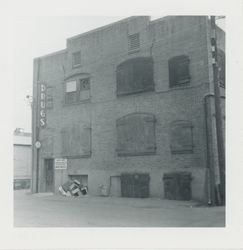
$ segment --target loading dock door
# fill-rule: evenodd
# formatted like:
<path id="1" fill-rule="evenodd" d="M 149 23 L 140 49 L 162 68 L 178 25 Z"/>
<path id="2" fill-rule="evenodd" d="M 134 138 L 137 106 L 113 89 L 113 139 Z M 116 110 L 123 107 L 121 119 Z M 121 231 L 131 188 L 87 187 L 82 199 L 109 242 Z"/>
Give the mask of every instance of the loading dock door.
<path id="1" fill-rule="evenodd" d="M 46 192 L 53 192 L 54 190 L 54 163 L 53 159 L 45 159 L 45 164 L 46 180 Z"/>

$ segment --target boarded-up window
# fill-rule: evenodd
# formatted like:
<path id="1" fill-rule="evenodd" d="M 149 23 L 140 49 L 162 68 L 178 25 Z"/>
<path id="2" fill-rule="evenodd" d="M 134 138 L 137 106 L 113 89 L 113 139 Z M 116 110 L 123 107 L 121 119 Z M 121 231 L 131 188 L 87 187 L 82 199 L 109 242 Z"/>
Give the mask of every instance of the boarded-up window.
<path id="1" fill-rule="evenodd" d="M 225 87 L 225 54 L 222 50 L 218 49 L 217 57 L 219 70 L 219 82 L 221 87 Z"/>
<path id="2" fill-rule="evenodd" d="M 91 128 L 83 127 L 82 127 L 78 125 L 74 125 L 72 127 L 64 128 L 63 128 L 61 132 L 62 136 L 62 155 L 68 158 L 68 157 L 72 157 L 76 158 L 81 157 L 90 157 L 91 155 Z"/>
<path id="3" fill-rule="evenodd" d="M 117 66 L 117 75 L 116 73 L 117 81 L 117 95 L 122 95 L 154 90 L 153 71 L 153 63 L 152 58 L 148 57 L 139 57 L 141 58 L 136 58 L 130 59 L 124 62 Z"/>
<path id="4" fill-rule="evenodd" d="M 129 156 L 138 155 L 155 154 L 156 150 L 155 135 L 155 118 L 153 114 L 141 113 L 133 113 L 135 114 L 130 114 L 117 120 L 117 150 L 118 156 Z"/>
<path id="5" fill-rule="evenodd" d="M 85 101 L 90 99 L 90 80 L 89 78 L 85 78 L 85 79 L 74 80 L 72 81 L 66 82 L 65 87 L 65 103 L 68 104 L 79 103 L 77 102 Z"/>
<path id="6" fill-rule="evenodd" d="M 139 33 L 134 33 L 136 34 L 129 35 L 128 38 L 128 46 L 129 52 L 133 52 L 138 50 L 140 46 L 140 44 Z"/>
<path id="7" fill-rule="evenodd" d="M 190 82 L 189 67 L 189 57 L 185 55 L 180 55 L 182 56 L 177 56 L 170 59 L 168 63 L 169 65 L 169 81 L 170 87 L 174 87 L 182 85 Z"/>
<path id="8" fill-rule="evenodd" d="M 174 154 L 192 153 L 193 152 L 193 148 L 192 125 L 190 121 L 175 121 L 170 124 L 170 132 L 171 148 L 171 152 Z"/>
<path id="9" fill-rule="evenodd" d="M 41 141 L 42 146 L 41 148 L 41 152 L 44 154 L 52 155 L 53 153 L 53 144 L 54 146 L 53 136 L 51 136 L 45 135 Z"/>

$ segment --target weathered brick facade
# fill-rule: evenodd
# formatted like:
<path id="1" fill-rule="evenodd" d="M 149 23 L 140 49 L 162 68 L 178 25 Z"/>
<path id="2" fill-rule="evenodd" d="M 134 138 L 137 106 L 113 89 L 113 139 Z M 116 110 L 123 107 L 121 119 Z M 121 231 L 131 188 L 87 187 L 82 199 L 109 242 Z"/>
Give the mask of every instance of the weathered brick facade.
<path id="1" fill-rule="evenodd" d="M 149 173 L 150 177 L 150 197 L 164 197 L 164 191 L 163 174 L 172 171 L 188 171 L 192 173 L 192 199 L 205 200 L 207 196 L 206 183 L 207 151 L 205 114 L 204 105 L 204 96 L 211 92 L 212 75 L 209 39 L 209 24 L 206 16 L 171 16 L 152 21 L 147 17 L 138 17 L 128 18 L 104 27 L 67 39 L 67 49 L 34 60 L 34 98 L 37 99 L 37 82 L 42 82 L 51 88 L 51 101 L 54 107 L 46 109 L 46 127 L 39 129 L 39 138 L 33 137 L 33 143 L 38 139 L 42 144 L 37 156 L 37 150 L 33 148 L 33 190 L 36 191 L 36 179 L 39 178 L 38 192 L 46 192 L 46 176 L 44 159 L 64 158 L 62 130 L 77 126 L 90 129 L 90 154 L 82 154 L 78 157 L 68 157 L 68 170 L 54 170 L 54 184 L 55 190 L 68 179 L 68 175 L 88 175 L 88 186 L 90 195 L 98 195 L 100 191 L 100 186 L 104 185 L 110 188 L 111 183 L 110 176 L 119 176 L 126 172 Z M 155 134 L 155 152 L 150 154 L 118 156 L 117 147 L 117 120 L 132 113 L 144 113 L 153 114 L 155 118 L 154 130 Z M 153 59 L 153 72 L 154 90 L 124 95 L 117 95 L 117 66 L 130 58 L 148 57 Z M 192 125 L 192 152 L 171 153 L 171 124 L 176 121 L 189 121 Z M 171 88 L 169 84 L 169 73 L 168 64 L 169 58 L 185 54 L 189 59 L 189 68 L 190 82 Z M 66 81 L 87 77 L 90 81 L 90 99 L 72 104 L 65 104 L 65 85 Z M 128 40 L 129 35 L 139 33 L 139 46 L 137 50 L 129 51 Z M 34 120 L 33 133 L 35 136 L 39 125 L 37 106 L 37 100 L 34 108 L 33 122 Z M 81 50 L 81 65 L 73 66 L 72 54 Z M 220 37 L 220 46 L 224 47 L 223 33 Z M 38 159 L 39 173 L 37 176 L 35 166 Z M 110 193 L 117 193 L 113 189 Z"/>

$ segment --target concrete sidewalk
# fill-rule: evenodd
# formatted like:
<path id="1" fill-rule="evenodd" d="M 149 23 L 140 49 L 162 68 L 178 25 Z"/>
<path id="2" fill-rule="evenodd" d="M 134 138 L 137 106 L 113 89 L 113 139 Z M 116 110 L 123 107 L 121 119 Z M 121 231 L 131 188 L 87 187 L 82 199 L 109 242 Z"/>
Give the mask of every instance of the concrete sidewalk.
<path id="1" fill-rule="evenodd" d="M 59 195 L 45 194 L 30 194 L 29 191 L 20 190 L 14 192 L 14 226 L 19 227 L 223 227 L 225 224 L 225 207 L 212 207 L 202 206 L 198 203 L 194 201 L 182 201 L 166 200 L 154 198 L 139 199 L 131 198 L 103 197 L 91 197 L 87 196 L 77 197 L 64 197 Z"/>

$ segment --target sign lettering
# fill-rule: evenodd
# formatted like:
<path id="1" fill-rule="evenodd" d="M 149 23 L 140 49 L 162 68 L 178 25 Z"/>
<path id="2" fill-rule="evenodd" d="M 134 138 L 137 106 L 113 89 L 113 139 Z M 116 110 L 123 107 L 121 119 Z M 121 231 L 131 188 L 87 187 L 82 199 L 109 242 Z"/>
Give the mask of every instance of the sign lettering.
<path id="1" fill-rule="evenodd" d="M 39 118 L 40 123 L 40 127 L 44 127 L 46 124 L 46 85 L 43 83 L 41 83 L 40 86 L 40 105 L 39 103 L 40 109 L 39 113 L 40 119 Z"/>
<path id="2" fill-rule="evenodd" d="M 63 169 L 67 169 L 67 159 L 61 158 L 56 158 L 55 161 L 55 169 L 59 169 L 57 170 Z"/>

